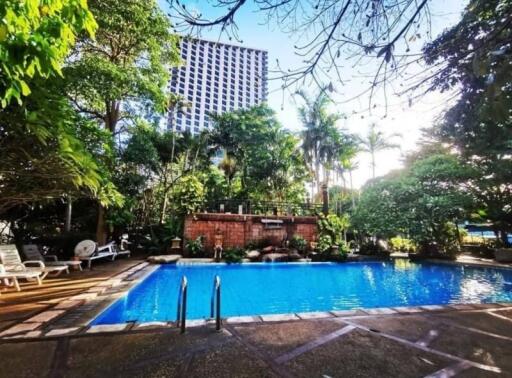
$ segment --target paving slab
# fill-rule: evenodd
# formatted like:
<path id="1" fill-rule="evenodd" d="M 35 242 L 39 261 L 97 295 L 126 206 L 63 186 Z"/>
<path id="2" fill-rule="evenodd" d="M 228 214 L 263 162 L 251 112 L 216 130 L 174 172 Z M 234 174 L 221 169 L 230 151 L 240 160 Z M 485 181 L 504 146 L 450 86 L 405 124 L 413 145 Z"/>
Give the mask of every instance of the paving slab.
<path id="1" fill-rule="evenodd" d="M 26 320 L 26 322 L 35 323 L 41 323 L 48 322 L 63 314 L 66 311 L 62 310 L 48 310 L 50 311 L 45 311 Z"/>
<path id="2" fill-rule="evenodd" d="M 364 316 L 368 314 L 364 311 L 359 309 L 355 309 L 353 310 L 340 310 L 330 311 L 334 316 L 339 317 L 345 317 L 360 316 Z"/>
<path id="3" fill-rule="evenodd" d="M 297 357 L 286 364 L 287 368 L 291 370 L 292 376 L 301 377 L 311 377 L 313 372 L 316 377 L 342 377 L 409 378 L 424 377 L 452 363 L 449 359 L 409 347 L 395 341 L 383 338 L 369 332 L 354 330 L 341 337 Z"/>
<path id="4" fill-rule="evenodd" d="M 1 333 L 0 332 L 0 337 L 12 335 L 14 334 L 26 332 L 34 330 L 40 326 L 42 324 L 38 323 L 20 323 L 16 325 L 5 330 Z"/>
<path id="5" fill-rule="evenodd" d="M 512 369 L 512 342 L 463 329 L 458 327 L 451 327 L 447 326 L 430 344 L 429 347 L 447 353 L 472 361 L 491 366 L 497 366 L 504 372 L 511 375 Z"/>
<path id="6" fill-rule="evenodd" d="M 512 338 L 512 322 L 508 320 L 499 318 L 491 315 L 485 312 L 450 312 L 446 313 L 433 314 L 430 318 L 435 320 L 452 322 L 465 327 L 469 327 L 481 330 L 485 332 L 495 333 Z M 497 314 L 502 315 L 503 311 L 496 311 Z"/>
<path id="7" fill-rule="evenodd" d="M 343 327 L 340 323 L 325 319 L 326 320 L 303 321 L 299 321 L 283 323 L 270 323 L 250 324 L 234 326 L 235 330 L 250 344 L 255 346 L 272 356 L 277 357 L 289 351 L 327 334 L 335 331 Z"/>
<path id="8" fill-rule="evenodd" d="M 1 359 L 0 376 L 5 377 L 14 377 L 18 378 L 29 377 L 44 377 L 48 376 L 51 368 L 52 361 L 57 343 L 53 341 L 46 341 L 42 342 L 21 342 L 0 344 L 0 353 Z"/>
<path id="9" fill-rule="evenodd" d="M 230 317 L 226 319 L 226 320 L 228 324 L 237 323 L 246 323 L 261 322 L 261 320 L 259 317 L 255 316 L 239 316 L 237 317 Z"/>
<path id="10" fill-rule="evenodd" d="M 439 330 L 439 325 L 432 324 L 426 320 L 428 319 L 421 315 L 411 315 L 407 316 L 397 316 L 373 317 L 350 319 L 350 322 L 364 326 L 368 328 L 403 338 L 412 342 L 416 342 L 424 337 L 432 330 Z"/>
<path id="11" fill-rule="evenodd" d="M 365 312 L 369 314 L 370 315 L 385 315 L 396 314 L 396 311 L 391 308 L 371 308 L 369 309 L 365 309 Z"/>
<path id="12" fill-rule="evenodd" d="M 86 337 L 74 338 L 70 343 L 67 365 L 66 377 L 97 377 L 166 376 L 172 377 L 178 375 L 176 372 L 184 368 L 182 364 L 192 355 L 203 353 L 210 349 L 215 350 L 221 347 L 225 343 L 231 342 L 232 338 L 224 333 L 215 332 L 204 327 L 190 330 L 182 336 L 177 329 L 171 329 L 160 332 L 100 335 L 93 335 Z M 236 357 L 232 356 L 234 362 Z"/>
<path id="13" fill-rule="evenodd" d="M 264 322 L 284 321 L 296 320 L 300 319 L 294 314 L 276 314 L 272 315 L 262 315 L 261 317 Z"/>
<path id="14" fill-rule="evenodd" d="M 130 325 L 128 324 L 103 324 L 101 325 L 94 325 L 89 328 L 86 332 L 87 333 L 92 333 L 111 332 L 117 332 L 125 330 Z"/>
<path id="15" fill-rule="evenodd" d="M 334 315 L 328 312 L 306 312 L 304 313 L 297 313 L 296 315 L 301 319 L 306 320 L 311 319 L 315 319 L 330 318 Z"/>

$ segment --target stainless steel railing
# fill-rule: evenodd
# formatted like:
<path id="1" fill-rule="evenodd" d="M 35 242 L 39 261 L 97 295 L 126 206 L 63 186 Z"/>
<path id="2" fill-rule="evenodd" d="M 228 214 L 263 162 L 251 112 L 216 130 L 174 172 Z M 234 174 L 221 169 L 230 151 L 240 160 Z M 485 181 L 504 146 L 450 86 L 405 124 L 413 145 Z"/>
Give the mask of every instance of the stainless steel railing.
<path id="1" fill-rule="evenodd" d="M 186 317 L 187 295 L 187 289 L 188 283 L 187 278 L 183 275 L 181 283 L 178 297 L 177 312 L 177 326 L 180 327 L 180 332 L 185 334 L 186 324 Z"/>
<path id="2" fill-rule="evenodd" d="M 215 318 L 216 322 L 216 329 L 217 331 L 221 329 L 221 282 L 220 278 L 217 274 L 214 279 L 212 295 L 211 300 L 211 318 Z"/>

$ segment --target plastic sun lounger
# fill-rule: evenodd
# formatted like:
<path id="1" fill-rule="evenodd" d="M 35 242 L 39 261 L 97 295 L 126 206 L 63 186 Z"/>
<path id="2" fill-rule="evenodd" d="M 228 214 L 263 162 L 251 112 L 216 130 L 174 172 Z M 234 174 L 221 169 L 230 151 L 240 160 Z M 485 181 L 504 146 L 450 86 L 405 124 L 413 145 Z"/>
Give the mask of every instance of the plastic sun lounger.
<path id="1" fill-rule="evenodd" d="M 113 243 L 108 244 L 104 246 L 98 247 L 94 241 L 90 240 L 85 240 L 77 244 L 75 248 L 75 255 L 82 261 L 87 262 L 87 268 L 91 270 L 92 261 L 99 259 L 106 258 L 110 258 L 113 262 L 117 254 L 114 252 Z"/>
<path id="2" fill-rule="evenodd" d="M 78 267 L 81 272 L 82 270 L 81 261 L 79 260 L 59 261 L 56 255 L 47 255 L 43 256 L 40 251 L 38 246 L 34 244 L 23 245 L 23 252 L 28 260 L 37 261 L 42 261 L 45 265 L 50 267 L 55 266 L 61 266 L 65 265 L 73 267 Z M 49 261 L 46 259 L 51 259 L 54 261 Z"/>
<path id="3" fill-rule="evenodd" d="M 8 282 L 11 281 L 13 282 L 13 286 L 15 287 L 17 291 L 21 291 L 18 279 L 27 279 L 25 280 L 33 279 L 37 279 L 38 287 L 42 285 L 41 275 L 39 272 L 29 271 L 7 272 L 3 264 L 0 264 L 0 282 L 2 282 L 9 287 Z"/>
<path id="4" fill-rule="evenodd" d="M 0 245 L 0 261 L 4 266 L 7 273 L 14 272 L 39 272 L 41 279 L 45 279 L 48 274 L 53 273 L 57 276 L 64 271 L 69 273 L 69 269 L 67 265 L 53 266 L 46 266 L 42 261 L 36 260 L 29 260 L 22 262 L 22 261 L 15 245 Z"/>

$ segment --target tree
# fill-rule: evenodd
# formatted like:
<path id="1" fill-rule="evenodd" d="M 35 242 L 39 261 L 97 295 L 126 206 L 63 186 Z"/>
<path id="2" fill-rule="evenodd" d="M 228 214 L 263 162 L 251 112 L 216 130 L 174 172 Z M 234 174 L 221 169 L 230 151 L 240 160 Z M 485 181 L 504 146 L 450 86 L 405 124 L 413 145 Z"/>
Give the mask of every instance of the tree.
<path id="1" fill-rule="evenodd" d="M 334 75 L 343 84 L 342 67 L 348 59 L 352 59 L 361 66 L 365 58 L 380 60 L 375 77 L 370 87 L 371 91 L 394 73 L 399 74 L 404 66 L 408 65 L 408 54 L 415 41 L 430 34 L 430 13 L 427 0 L 387 0 L 383 1 L 367 0 L 358 1 L 348 0 L 325 0 L 313 1 L 291 0 L 256 0 L 252 2 L 245 0 L 217 0 L 211 2 L 212 12 L 211 17 L 203 11 L 193 11 L 180 0 L 167 0 L 171 10 L 171 15 L 180 21 L 178 28 L 192 33 L 217 26 L 221 33 L 227 33 L 230 38 L 238 39 L 238 31 L 237 16 L 243 8 L 252 6 L 254 11 L 260 14 L 269 25 L 293 36 L 300 35 L 300 41 L 294 46 L 296 54 L 301 57 L 302 65 L 288 69 L 279 67 L 279 74 L 284 80 L 284 87 L 302 83 L 309 76 L 313 84 L 320 84 L 325 80 L 330 81 Z M 418 58 L 411 54 L 411 60 Z"/>
<path id="2" fill-rule="evenodd" d="M 359 143 L 362 151 L 370 154 L 371 158 L 371 162 L 370 164 L 372 171 L 372 178 L 376 178 L 376 154 L 383 151 L 396 148 L 401 148 L 398 144 L 391 142 L 392 139 L 401 136 L 398 134 L 394 133 L 387 136 L 382 132 L 377 130 L 377 126 L 375 123 L 371 123 L 367 135 L 359 138 Z"/>
<path id="3" fill-rule="evenodd" d="M 467 7 L 460 22 L 424 48 L 424 53 L 427 63 L 438 68 L 440 74 L 428 82 L 427 90 L 455 90 L 459 96 L 455 105 L 448 110 L 435 130 L 435 134 L 441 142 L 450 144 L 460 153 L 463 160 L 481 173 L 470 181 L 472 190 L 481 205 L 477 214 L 481 221 L 491 221 L 504 244 L 508 245 L 507 232 L 512 232 L 512 160 L 510 153 L 512 146 L 512 73 L 509 66 L 512 56 L 510 45 L 512 34 L 512 3 L 506 0 L 478 1 L 473 0 Z"/>
<path id="4" fill-rule="evenodd" d="M 139 121 L 134 129 L 123 150 L 118 166 L 117 181 L 125 194 L 135 200 L 131 203 L 127 204 L 129 213 L 137 214 L 138 224 L 145 224 L 156 223 L 163 224 L 169 215 L 170 210 L 177 208 L 179 199 L 175 198 L 176 192 L 182 197 L 186 192 L 188 199 L 190 189 L 196 186 L 191 176 L 200 175 L 209 169 L 211 155 L 205 140 L 205 135 L 193 136 L 189 133 L 177 134 L 169 131 L 163 132 L 158 131 L 158 126 Z M 185 184 L 187 188 L 175 188 Z M 169 209 L 169 201 L 172 205 L 172 209 Z"/>
<path id="5" fill-rule="evenodd" d="M 85 38 L 80 39 L 78 47 L 63 72 L 67 80 L 66 93 L 79 111 L 102 124 L 113 133 L 117 132 L 118 123 L 131 118 L 137 106 L 158 112 L 164 112 L 168 103 L 168 99 L 165 91 L 169 76 L 169 67 L 179 64 L 178 37 L 172 34 L 169 22 L 154 0 L 144 1 L 129 0 L 121 2 L 113 0 L 93 0 L 88 3 L 99 25 L 95 39 Z"/>
<path id="6" fill-rule="evenodd" d="M 277 120 L 273 111 L 265 105 L 261 105 L 248 109 L 244 109 L 218 115 L 211 115 L 214 125 L 211 131 L 210 142 L 214 148 L 224 151 L 225 156 L 219 167 L 224 171 L 228 183 L 229 193 L 245 199 L 249 198 L 274 201 L 281 201 L 300 198 L 304 189 L 304 181 L 307 175 L 302 154 L 299 147 L 298 140 L 281 126 Z M 239 180 L 240 188 L 237 193 L 233 193 L 233 185 L 234 180 Z"/>
<path id="7" fill-rule="evenodd" d="M 328 185 L 330 180 L 331 171 L 335 170 L 339 172 L 343 170 L 343 165 L 355 156 L 355 141 L 353 136 L 336 127 L 337 122 L 341 119 L 342 115 L 335 113 L 330 113 L 327 107 L 333 103 L 327 94 L 327 88 L 322 88 L 313 99 L 304 91 L 298 91 L 297 94 L 304 102 L 303 106 L 299 107 L 299 118 L 304 128 L 301 134 L 302 140 L 302 147 L 305 158 L 310 170 L 314 174 L 317 193 L 320 192 L 321 183 Z M 323 171 L 323 180 L 320 178 Z"/>
<path id="8" fill-rule="evenodd" d="M 89 4 L 91 11 L 95 16 L 99 27 L 95 39 L 84 37 L 79 40 L 78 47 L 70 58 L 63 72 L 66 79 L 65 92 L 75 108 L 84 116 L 97 122 L 111 132 L 114 137 L 119 131 L 119 123 L 127 124 L 147 112 L 162 114 L 170 103 L 166 90 L 170 67 L 179 64 L 178 37 L 172 34 L 170 23 L 158 6 L 155 0 L 143 1 L 129 0 L 120 2 L 115 0 L 91 0 Z M 99 205 L 98 212 L 97 241 L 101 242 L 105 240 L 104 209 Z"/>
<path id="9" fill-rule="evenodd" d="M 55 92 L 53 87 L 44 80 L 32 81 L 32 94 L 24 100 L 22 105 L 10 104 L 0 112 L 0 157 L 2 164 L 0 171 L 0 214 L 18 206 L 50 201 L 67 196 L 97 198 L 103 205 L 107 205 L 121 202 L 121 197 L 112 185 L 110 177 L 98 155 L 105 154 L 105 150 L 109 148 L 107 139 L 96 127 L 77 115 L 62 95 Z"/>
<path id="10" fill-rule="evenodd" d="M 20 105 L 23 98 L 31 93 L 29 82 L 32 78 L 47 78 L 61 74 L 61 67 L 69 52 L 75 43 L 77 36 L 84 30 L 88 36 L 93 37 L 97 26 L 91 13 L 88 9 L 86 1 L 64 0 L 46 0 L 41 5 L 39 1 L 8 1 L 0 3 L 0 79 L 0 104 L 3 109 L 15 98 Z"/>
<path id="11" fill-rule="evenodd" d="M 444 154 L 436 154 L 421 159 L 415 160 L 403 170 L 395 172 L 368 184 L 364 187 L 352 221 L 356 229 L 370 235 L 374 235 L 378 238 L 389 238 L 400 234 L 405 235 L 415 241 L 423 252 L 429 252 L 438 249 L 449 254 L 456 252 L 458 245 L 456 223 L 464 218 L 473 210 L 475 202 L 467 182 L 475 173 L 472 168 L 460 163 L 456 155 Z"/>

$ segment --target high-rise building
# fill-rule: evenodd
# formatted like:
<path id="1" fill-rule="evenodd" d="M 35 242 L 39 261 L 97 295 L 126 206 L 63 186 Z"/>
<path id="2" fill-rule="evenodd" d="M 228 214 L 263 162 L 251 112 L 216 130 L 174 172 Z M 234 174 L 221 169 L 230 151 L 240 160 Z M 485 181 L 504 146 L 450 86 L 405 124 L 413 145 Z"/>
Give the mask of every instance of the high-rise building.
<path id="1" fill-rule="evenodd" d="M 267 52 L 262 50 L 198 39 L 182 38 L 180 42 L 181 56 L 185 64 L 172 70 L 169 88 L 170 92 L 180 95 L 190 105 L 185 112 L 178 109 L 171 109 L 168 115 L 168 129 L 182 132 L 188 130 L 194 134 L 211 126 L 211 121 L 207 113 L 221 113 L 244 108 L 248 108 L 266 101 L 267 95 L 267 75 L 268 69 Z"/>

